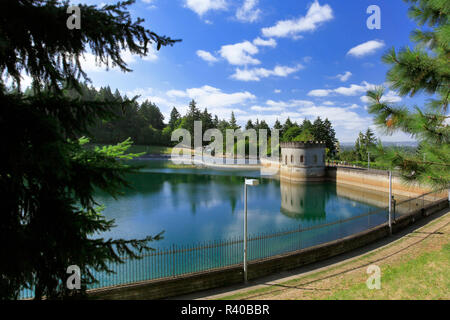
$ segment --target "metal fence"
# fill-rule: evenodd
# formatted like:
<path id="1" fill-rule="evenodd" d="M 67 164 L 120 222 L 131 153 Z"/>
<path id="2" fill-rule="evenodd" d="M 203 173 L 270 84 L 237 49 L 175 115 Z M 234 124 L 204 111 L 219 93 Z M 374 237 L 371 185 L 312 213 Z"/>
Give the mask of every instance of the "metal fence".
<path id="1" fill-rule="evenodd" d="M 188 245 L 174 245 L 168 248 L 159 248 L 149 253 L 141 255 L 141 259 L 130 259 L 124 258 L 124 264 L 111 263 L 108 267 L 116 273 L 110 274 L 102 272 L 93 272 L 99 282 L 89 287 L 91 289 L 134 283 L 151 280 L 169 278 L 240 265 L 243 261 L 243 237 L 235 237 L 227 240 L 209 241 Z M 302 228 L 301 226 L 276 232 L 268 232 L 249 235 L 248 242 L 248 261 L 254 261 L 264 259 L 310 247 L 319 244 L 345 237 L 371 228 L 386 222 L 388 218 L 388 209 L 384 208 L 346 219 L 341 219 L 329 223 Z"/>
<path id="2" fill-rule="evenodd" d="M 122 256 L 124 263 L 109 263 L 108 267 L 115 273 L 100 272 L 92 271 L 98 282 L 88 287 L 90 289 L 108 287 L 158 279 L 173 278 L 180 276 L 240 265 L 243 261 L 243 237 L 234 237 L 226 240 L 210 241 L 187 245 L 173 245 L 167 248 L 159 248 L 145 254 L 140 255 L 140 259 L 130 259 Z M 265 259 L 279 255 L 284 254 L 342 238 L 375 227 L 388 221 L 388 208 L 386 207 L 345 219 L 341 219 L 324 224 L 315 225 L 304 227 L 300 225 L 295 228 L 283 230 L 276 232 L 268 232 L 250 235 L 248 239 L 248 261 L 255 261 Z M 432 192 L 416 197 L 403 197 L 396 201 L 394 219 L 404 214 L 424 208 L 433 202 L 443 198 L 443 192 Z M 33 298 L 33 290 L 22 290 L 21 299 Z"/>
<path id="3" fill-rule="evenodd" d="M 395 195 L 393 205 L 394 219 L 406 214 L 422 209 L 437 201 L 448 197 L 448 190 L 442 190 L 438 191 L 426 193 L 419 196 L 405 196 Z"/>

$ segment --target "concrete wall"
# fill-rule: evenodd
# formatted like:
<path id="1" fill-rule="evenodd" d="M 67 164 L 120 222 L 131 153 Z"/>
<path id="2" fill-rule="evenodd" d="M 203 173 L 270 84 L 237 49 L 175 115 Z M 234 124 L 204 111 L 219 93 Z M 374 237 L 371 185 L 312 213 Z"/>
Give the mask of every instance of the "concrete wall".
<path id="1" fill-rule="evenodd" d="M 331 167 L 327 167 L 326 174 L 327 180 L 335 181 L 337 185 L 348 185 L 359 188 L 362 190 L 370 190 L 388 193 L 389 191 L 389 180 L 388 171 L 378 170 L 370 170 L 354 168 Z M 414 197 L 431 191 L 430 189 L 416 184 L 406 185 L 399 176 L 393 175 L 392 182 L 393 194 L 406 197 Z"/>
<path id="2" fill-rule="evenodd" d="M 308 168 L 281 165 L 276 161 L 261 159 L 261 173 L 265 170 L 272 172 L 278 172 L 280 180 L 295 182 L 310 181 L 324 181 L 322 180 L 334 181 L 338 185 L 353 187 L 366 191 L 373 191 L 379 193 L 389 193 L 389 182 L 388 171 L 380 170 L 369 170 L 361 168 L 325 167 L 325 169 L 312 167 Z M 415 184 L 407 185 L 394 173 L 392 181 L 393 183 L 393 192 L 397 198 L 414 197 L 431 191 L 429 188 Z M 442 192 L 443 196 L 445 196 L 445 192 Z"/>
<path id="3" fill-rule="evenodd" d="M 88 292 L 90 299 L 159 299 L 186 294 L 198 291 L 235 284 L 243 282 L 242 265 L 234 267 L 168 279 L 144 282 L 138 284 L 119 286 L 111 288 L 92 290 Z M 253 279 L 288 270 L 329 258 L 366 245 L 390 235 L 387 223 L 374 228 L 334 241 L 312 247 L 254 262 L 248 264 L 248 278 Z M 445 199 L 434 203 L 423 209 L 401 217 L 393 225 L 393 233 L 398 232 L 418 220 L 448 207 L 449 201 Z"/>

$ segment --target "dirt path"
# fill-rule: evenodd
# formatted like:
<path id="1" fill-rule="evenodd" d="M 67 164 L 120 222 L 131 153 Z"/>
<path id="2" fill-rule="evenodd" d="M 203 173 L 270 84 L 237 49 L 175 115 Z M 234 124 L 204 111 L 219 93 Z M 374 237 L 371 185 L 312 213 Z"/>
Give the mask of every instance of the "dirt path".
<path id="1" fill-rule="evenodd" d="M 338 299 L 343 298 L 354 299 L 412 299 L 419 298 L 450 299 L 450 212 L 447 208 L 446 213 L 417 229 L 388 244 L 366 253 L 307 273 L 273 281 L 269 281 L 242 289 L 202 297 L 202 299 L 308 299 Z M 376 265 L 380 267 L 381 271 L 382 290 L 367 290 L 366 281 L 369 276 L 366 272 L 369 265 Z M 420 274 L 416 274 L 418 270 Z"/>

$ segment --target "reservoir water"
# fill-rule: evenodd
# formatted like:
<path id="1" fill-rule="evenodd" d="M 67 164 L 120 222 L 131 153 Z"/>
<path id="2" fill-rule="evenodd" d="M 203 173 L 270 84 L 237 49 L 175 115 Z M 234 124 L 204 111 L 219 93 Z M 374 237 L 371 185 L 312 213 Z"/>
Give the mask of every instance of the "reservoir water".
<path id="1" fill-rule="evenodd" d="M 122 195 L 116 199 L 99 192 L 96 197 L 97 202 L 105 206 L 104 215 L 109 219 L 114 219 L 116 226 L 109 231 L 93 237 L 132 239 L 141 239 L 164 231 L 163 239 L 149 244 L 156 250 L 142 253 L 142 259 L 124 259 L 124 263 L 108 263 L 108 268 L 115 273 L 91 270 L 98 283 L 88 285 L 88 288 L 98 288 L 156 279 L 167 278 L 241 264 L 243 256 L 244 179 L 250 177 L 260 179 L 260 185 L 248 188 L 248 261 L 259 260 L 309 247 L 348 236 L 387 222 L 386 196 L 330 182 L 310 183 L 291 183 L 272 178 L 260 176 L 259 170 L 221 170 L 188 166 L 179 167 L 166 160 L 139 160 L 140 172 L 126 176 L 132 187 L 124 189 Z M 21 298 L 32 298 L 33 290 L 25 289 L 21 293 Z"/>
<path id="2" fill-rule="evenodd" d="M 354 197 L 350 193 L 338 195 L 335 183 L 331 182 L 293 184 L 280 181 L 274 178 L 260 177 L 259 170 L 220 170 L 205 168 L 177 167 L 167 160 L 142 160 L 138 162 L 144 166 L 139 173 L 127 176 L 133 188 L 123 190 L 123 195 L 117 199 L 100 193 L 95 200 L 106 206 L 104 214 L 107 218 L 114 219 L 117 226 L 109 232 L 101 236 L 108 238 L 141 238 L 164 231 L 164 239 L 151 244 L 155 247 L 167 247 L 173 244 L 190 244 L 206 241 L 227 239 L 243 235 L 244 194 L 244 177 L 260 178 L 260 185 L 248 188 L 248 234 L 257 234 L 275 232 L 288 229 L 303 228 L 330 223 L 376 210 L 377 207 Z M 371 225 L 383 222 L 384 216 L 372 217 Z M 367 218 L 362 223 L 367 227 Z"/>

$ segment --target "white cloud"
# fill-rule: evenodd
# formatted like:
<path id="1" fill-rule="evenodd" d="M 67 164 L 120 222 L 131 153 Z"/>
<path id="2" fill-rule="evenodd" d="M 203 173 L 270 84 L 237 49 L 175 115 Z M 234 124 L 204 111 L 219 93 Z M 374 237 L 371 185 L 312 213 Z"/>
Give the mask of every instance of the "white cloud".
<path id="1" fill-rule="evenodd" d="M 322 105 L 333 106 L 335 103 L 331 101 L 326 101 L 322 103 L 324 104 Z"/>
<path id="2" fill-rule="evenodd" d="M 373 53 L 377 50 L 385 46 L 385 45 L 384 41 L 376 40 L 371 40 L 354 47 L 348 51 L 347 55 L 351 55 L 355 57 L 362 57 Z"/>
<path id="3" fill-rule="evenodd" d="M 286 102 L 287 101 L 279 101 L 267 100 L 266 103 L 268 106 L 275 107 L 285 108 L 294 107 L 309 107 L 314 106 L 314 102 L 307 100 L 299 100 L 293 99 Z"/>
<path id="4" fill-rule="evenodd" d="M 186 104 L 182 104 L 175 100 L 167 99 L 161 95 L 159 95 L 151 88 L 136 88 L 136 89 L 122 93 L 130 97 L 135 97 L 133 96 L 139 95 L 138 102 L 142 102 L 146 100 L 156 104 L 160 109 L 166 119 L 170 118 L 170 114 L 171 108 L 175 106 L 179 112 L 184 112 L 188 109 Z"/>
<path id="5" fill-rule="evenodd" d="M 265 105 L 253 105 L 250 109 L 257 114 L 249 113 L 248 115 L 239 117 L 238 120 L 244 123 L 249 119 L 254 120 L 255 116 L 261 120 L 265 120 L 271 127 L 277 119 L 283 124 L 288 117 L 293 121 L 300 123 L 305 119 L 314 120 L 319 116 L 323 119 L 328 117 L 336 131 L 337 138 L 342 142 L 354 142 L 359 131 L 364 131 L 373 124 L 373 120 L 371 116 L 366 116 L 359 114 L 359 105 L 355 104 L 345 107 L 332 107 L 321 105 L 315 105 L 314 102 L 306 100 L 300 100 L 278 101 L 268 100 Z M 411 140 L 406 137 L 392 137 L 380 136 L 384 139 L 395 141 Z M 298 107 L 293 109 L 291 107 Z"/>
<path id="6" fill-rule="evenodd" d="M 347 71 L 343 74 L 339 74 L 334 78 L 338 78 L 340 81 L 345 82 L 352 76 L 352 73 L 349 71 Z"/>
<path id="7" fill-rule="evenodd" d="M 276 94 L 281 93 L 281 90 L 280 89 L 276 89 L 275 88 L 274 93 L 278 93 Z"/>
<path id="8" fill-rule="evenodd" d="M 220 56 L 226 60 L 232 65 L 256 65 L 262 63 L 257 59 L 252 56 L 260 52 L 257 46 L 276 47 L 277 43 L 274 39 L 265 40 L 258 37 L 251 42 L 247 40 L 242 42 L 227 45 L 223 45 L 219 51 Z M 208 58 L 211 58 L 212 55 L 207 52 L 201 50 L 203 55 L 209 54 Z M 199 51 L 196 52 L 199 54 Z"/>
<path id="9" fill-rule="evenodd" d="M 220 89 L 206 85 L 199 88 L 190 88 L 183 91 L 179 90 L 170 90 L 165 93 L 170 97 L 174 97 L 187 98 L 196 100 L 200 107 L 214 108 L 225 107 L 234 105 L 239 104 L 244 104 L 247 102 L 256 98 L 254 95 L 247 91 L 243 92 L 227 93 L 222 92 Z"/>
<path id="10" fill-rule="evenodd" d="M 154 0 L 143 0 L 141 1 L 147 4 L 149 4 L 149 6 L 147 6 L 147 9 L 153 9 L 157 8 L 156 5 L 152 4 L 156 1 Z"/>
<path id="11" fill-rule="evenodd" d="M 274 38 L 273 40 L 272 38 L 267 40 L 262 39 L 259 37 L 258 37 L 253 40 L 253 44 L 259 46 L 263 46 L 276 47 L 277 43 Z"/>
<path id="12" fill-rule="evenodd" d="M 257 97 L 246 91 L 226 93 L 219 89 L 207 85 L 197 88 L 189 88 L 185 90 L 167 90 L 165 94 L 150 88 L 137 88 L 131 91 L 125 92 L 126 95 L 131 96 L 140 95 L 139 101 L 149 100 L 158 106 L 167 120 L 170 116 L 170 110 L 175 106 L 180 113 L 184 115 L 188 110 L 189 101 L 193 99 L 197 102 L 197 106 L 202 109 L 207 108 L 209 112 L 222 118 L 229 119 L 232 110 L 236 115 L 246 115 L 248 111 L 237 108 L 237 106 L 244 106 L 249 102 L 253 101 Z"/>
<path id="13" fill-rule="evenodd" d="M 257 7 L 259 0 L 244 0 L 242 7 L 239 7 L 236 12 L 236 18 L 240 21 L 245 22 L 249 22 L 251 23 L 256 21 L 260 18 L 261 10 L 257 8 Z"/>
<path id="14" fill-rule="evenodd" d="M 328 96 L 329 95 L 333 93 L 335 93 L 346 96 L 353 96 L 364 93 L 369 90 L 373 90 L 376 86 L 365 81 L 363 81 L 361 85 L 352 84 L 350 87 L 340 87 L 336 89 L 332 90 L 333 89 L 319 89 L 313 90 L 308 93 L 309 96 L 322 97 Z"/>
<path id="15" fill-rule="evenodd" d="M 333 90 L 323 89 L 318 89 L 314 90 L 311 90 L 308 94 L 308 96 L 320 97 L 324 97 L 329 95 L 332 91 Z"/>
<path id="16" fill-rule="evenodd" d="M 186 92 L 181 90 L 170 90 L 165 93 L 170 97 L 186 97 L 188 96 Z"/>
<path id="17" fill-rule="evenodd" d="M 364 95 L 365 96 L 361 96 L 360 99 L 362 102 L 368 104 L 370 102 L 368 97 Z"/>
<path id="18" fill-rule="evenodd" d="M 260 112 L 277 111 L 282 111 L 284 108 L 277 106 L 261 107 L 263 106 L 253 106 L 252 105 L 251 110 Z"/>
<path id="19" fill-rule="evenodd" d="M 340 141 L 355 141 L 356 138 L 359 131 L 365 131 L 368 125 L 372 125 L 372 118 L 360 115 L 351 108 L 330 107 L 322 106 L 317 106 L 313 104 L 312 105 L 300 107 L 294 111 L 284 111 L 283 107 L 277 105 L 264 107 L 259 106 L 255 106 L 250 109 L 256 112 L 262 112 L 257 115 L 260 120 L 265 120 L 269 125 L 273 125 L 273 124 L 277 118 L 282 124 L 289 117 L 291 121 L 301 123 L 305 118 L 313 121 L 319 116 L 323 119 L 328 117 L 336 131 L 337 137 Z M 247 117 L 247 119 L 254 119 L 255 115 L 251 117 Z M 290 104 L 288 101 L 286 104 Z"/>
<path id="20" fill-rule="evenodd" d="M 197 56 L 198 56 L 205 61 L 210 62 L 208 63 L 213 63 L 218 61 L 219 60 L 210 53 L 210 52 L 202 50 L 197 50 L 196 52 Z"/>
<path id="21" fill-rule="evenodd" d="M 284 111 L 288 108 L 301 107 L 311 107 L 315 105 L 312 101 L 304 100 L 299 100 L 291 99 L 293 100 L 285 101 L 281 101 L 267 100 L 266 102 L 266 106 L 262 106 L 256 105 L 251 107 L 251 110 L 261 112 L 280 111 Z"/>
<path id="22" fill-rule="evenodd" d="M 149 47 L 149 50 L 146 56 L 142 57 L 142 60 L 147 61 L 156 61 L 158 59 L 157 50 L 153 47 Z M 136 57 L 139 59 L 139 58 L 137 55 Z"/>
<path id="23" fill-rule="evenodd" d="M 148 61 L 152 62 L 157 60 L 158 58 L 157 52 L 155 48 L 149 46 L 149 50 L 146 56 L 141 57 L 137 55 L 132 54 L 129 50 L 125 50 L 121 52 L 121 56 L 124 62 L 128 65 L 135 63 L 139 60 Z M 84 58 L 80 58 L 80 62 L 83 70 L 86 72 L 102 72 L 107 70 L 107 66 L 104 64 L 99 64 L 99 60 L 96 61 L 96 56 L 91 53 L 85 53 Z M 111 62 L 108 70 L 113 70 L 117 71 L 121 70 L 116 66 L 111 66 Z"/>
<path id="24" fill-rule="evenodd" d="M 394 91 L 390 90 L 382 97 L 381 102 L 383 102 L 394 103 L 402 101 L 402 98 Z M 364 95 L 365 96 L 361 96 L 360 99 L 363 103 L 367 104 L 371 103 L 370 102 L 368 97 Z"/>
<path id="25" fill-rule="evenodd" d="M 230 64 L 235 65 L 260 64 L 261 62 L 257 59 L 253 58 L 252 55 L 257 54 L 259 51 L 255 45 L 248 41 L 243 42 L 229 45 L 222 46 L 219 52 L 222 57 L 227 60 Z"/>
<path id="26" fill-rule="evenodd" d="M 211 10 L 225 10 L 227 7 L 227 1 L 225 0 L 185 0 L 185 6 L 197 13 L 200 16 Z"/>
<path id="27" fill-rule="evenodd" d="M 329 5 L 325 5 L 321 6 L 317 0 L 309 7 L 306 16 L 301 17 L 297 19 L 287 20 L 278 21 L 274 26 L 262 29 L 262 34 L 267 37 L 298 37 L 300 33 L 309 31 L 313 31 L 325 22 L 333 19 L 333 10 Z"/>
<path id="28" fill-rule="evenodd" d="M 326 117 L 332 122 L 335 127 L 344 129 L 345 130 L 362 130 L 363 128 L 367 128 L 368 124 L 372 123 L 372 119 L 367 117 L 363 117 L 353 111 L 349 108 L 330 107 L 320 106 L 315 106 L 311 107 L 303 108 L 298 110 L 304 118 L 305 117 L 314 119 L 319 116 L 322 118 Z"/>
<path id="29" fill-rule="evenodd" d="M 353 84 L 349 87 L 340 87 L 334 90 L 332 90 L 336 93 L 347 96 L 354 96 L 365 92 L 369 90 L 375 89 L 375 85 L 369 83 L 363 80 L 362 85 L 357 85 Z"/>
<path id="30" fill-rule="evenodd" d="M 80 58 L 80 61 L 82 69 L 86 72 L 99 72 L 106 71 L 106 65 L 102 64 L 98 59 L 96 62 L 96 57 L 94 54 L 90 53 L 86 53 L 85 52 L 84 57 Z"/>
<path id="31" fill-rule="evenodd" d="M 263 68 L 243 69 L 237 68 L 234 73 L 231 77 L 236 80 L 245 81 L 260 81 L 262 77 L 263 79 L 271 76 L 286 77 L 290 74 L 294 73 L 298 71 L 304 67 L 299 63 L 296 67 L 281 66 L 277 66 L 272 70 L 267 69 Z"/>
<path id="32" fill-rule="evenodd" d="M 402 101 L 402 98 L 394 91 L 390 90 L 382 97 L 381 101 L 383 102 L 387 102 L 394 103 Z"/>

